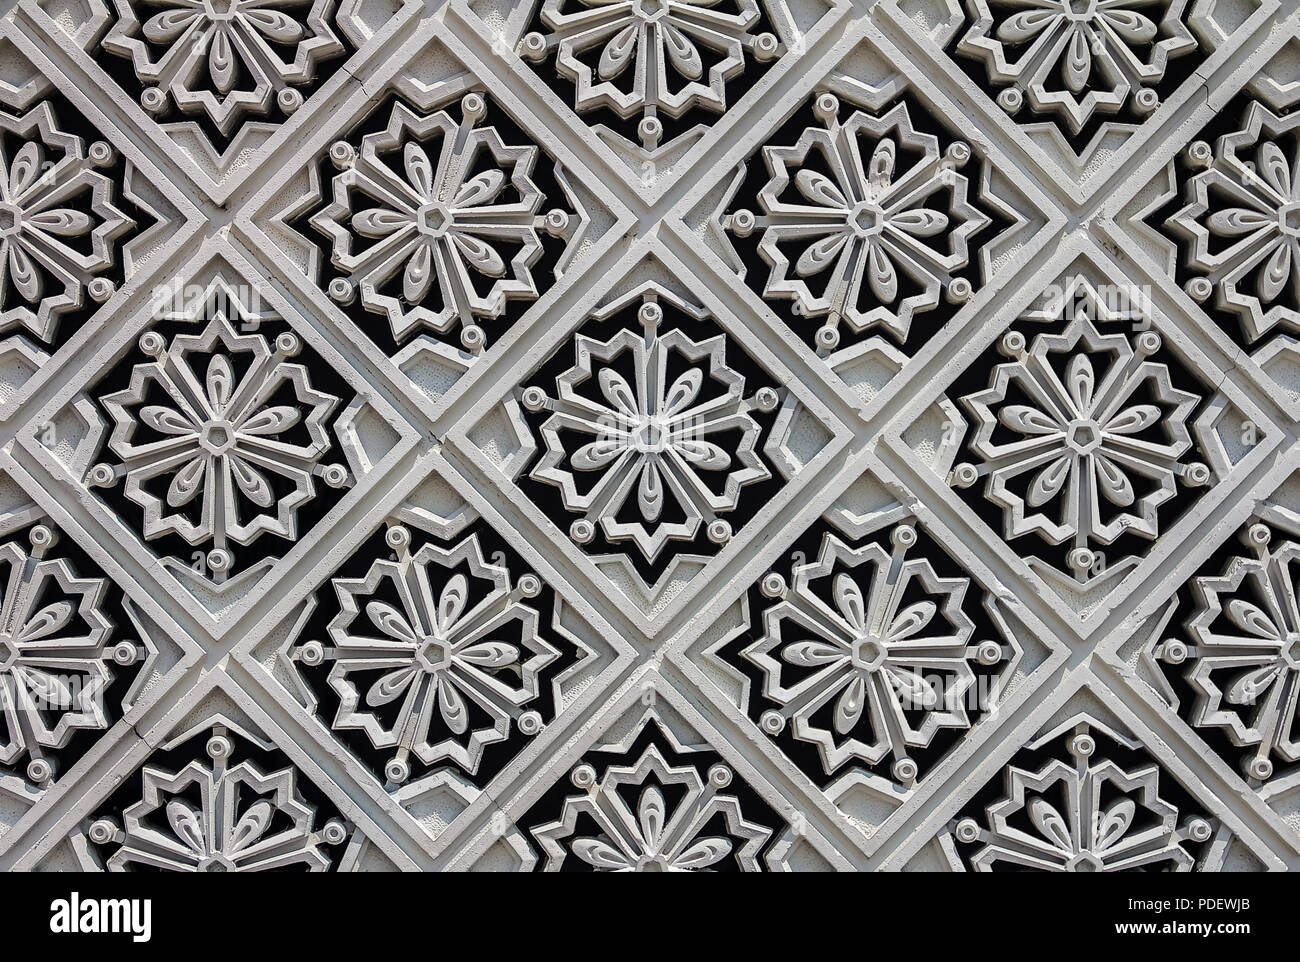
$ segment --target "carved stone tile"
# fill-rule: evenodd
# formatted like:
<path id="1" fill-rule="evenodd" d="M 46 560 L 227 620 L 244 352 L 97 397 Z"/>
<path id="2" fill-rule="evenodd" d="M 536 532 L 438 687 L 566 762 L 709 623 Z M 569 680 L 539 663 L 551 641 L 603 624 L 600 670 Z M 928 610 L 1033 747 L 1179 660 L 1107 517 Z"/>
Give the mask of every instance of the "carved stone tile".
<path id="1" fill-rule="evenodd" d="M 1281 0 L 24 0 L 0 18 L 0 871 L 1261 871 L 1300 867 L 1300 13 Z"/>

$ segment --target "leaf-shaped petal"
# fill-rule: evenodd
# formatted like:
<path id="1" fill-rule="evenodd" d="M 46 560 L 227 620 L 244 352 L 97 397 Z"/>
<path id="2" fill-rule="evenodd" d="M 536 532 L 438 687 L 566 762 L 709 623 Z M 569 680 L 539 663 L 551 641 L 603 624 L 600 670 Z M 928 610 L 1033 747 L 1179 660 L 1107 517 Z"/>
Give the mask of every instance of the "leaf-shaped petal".
<path id="1" fill-rule="evenodd" d="M 11 239 L 8 245 L 9 251 L 9 266 L 10 278 L 21 297 L 29 303 L 37 303 L 42 299 L 43 281 L 34 263 L 19 241 Z"/>
<path id="2" fill-rule="evenodd" d="M 269 483 L 263 473 L 240 457 L 233 456 L 228 459 L 231 474 L 238 488 L 249 501 L 261 508 L 269 508 L 276 499 Z"/>
<path id="3" fill-rule="evenodd" d="M 1098 16 L 1104 21 L 1121 37 L 1130 44 L 1136 45 L 1149 43 L 1154 39 L 1158 31 L 1157 25 L 1148 17 L 1134 10 L 1121 8 L 1110 8 L 1098 11 Z"/>
<path id="4" fill-rule="evenodd" d="M 232 366 L 228 358 L 223 354 L 214 354 L 210 360 L 207 369 L 205 383 L 206 396 L 214 415 L 220 415 L 232 397 L 234 386 L 234 378 Z"/>
<path id="5" fill-rule="evenodd" d="M 1136 809 L 1136 803 L 1131 798 L 1123 798 L 1116 801 L 1100 814 L 1096 834 L 1096 842 L 1093 850 L 1100 853 L 1122 839 L 1134 820 Z"/>
<path id="6" fill-rule="evenodd" d="M 637 46 L 636 42 L 639 25 L 633 22 L 622 29 L 604 46 L 597 68 L 597 74 L 601 80 L 606 81 L 618 76 L 630 63 Z"/>
<path id="7" fill-rule="evenodd" d="M 379 708 L 390 703 L 405 693 L 408 687 L 417 675 L 417 671 L 410 667 L 403 667 L 387 673 L 375 681 L 367 691 L 365 702 L 368 707 Z"/>
<path id="8" fill-rule="evenodd" d="M 833 594 L 837 608 L 853 628 L 860 632 L 866 632 L 866 611 L 862 590 L 852 577 L 845 573 L 839 573 L 833 584 Z"/>
<path id="9" fill-rule="evenodd" d="M 373 239 L 389 235 L 403 226 L 414 222 L 409 214 L 382 208 L 373 208 L 354 214 L 351 223 L 352 229 L 361 236 Z"/>
<path id="10" fill-rule="evenodd" d="M 1103 455 L 1094 453 L 1093 457 L 1099 491 L 1111 503 L 1119 507 L 1127 507 L 1133 504 L 1135 497 L 1133 486 L 1124 471 L 1112 461 Z"/>
<path id="11" fill-rule="evenodd" d="M 268 799 L 260 799 L 251 805 L 237 823 L 232 831 L 228 848 L 224 854 L 233 856 L 249 845 L 254 843 L 263 836 L 270 825 L 275 809 Z"/>
<path id="12" fill-rule="evenodd" d="M 1062 431 L 1062 426 L 1056 422 L 1054 418 L 1038 409 L 1031 406 L 1016 404 L 1003 406 L 998 415 L 999 419 L 1005 426 L 1022 435 L 1039 435 L 1053 433 Z"/>
<path id="13" fill-rule="evenodd" d="M 173 477 L 166 495 L 166 501 L 169 506 L 175 508 L 185 505 L 202 490 L 208 459 L 203 456 L 191 460 L 181 467 Z"/>
<path id="14" fill-rule="evenodd" d="M 1228 687 L 1225 692 L 1225 697 L 1228 703 L 1250 707 L 1258 704 L 1273 681 L 1282 671 L 1281 664 L 1276 662 L 1251 669 L 1238 676 Z"/>
<path id="15" fill-rule="evenodd" d="M 427 154 L 419 143 L 412 141 L 406 144 L 404 150 L 404 168 L 409 182 L 417 194 L 427 202 L 434 200 L 434 170 Z"/>
<path id="16" fill-rule="evenodd" d="M 703 74 L 702 58 L 695 44 L 680 30 L 666 20 L 659 23 L 663 33 L 664 48 L 668 60 L 681 76 L 689 80 L 698 80 Z"/>
<path id="17" fill-rule="evenodd" d="M 204 819 L 200 812 L 181 798 L 173 798 L 168 801 L 165 809 L 168 822 L 175 836 L 198 856 L 204 858 L 208 853 L 204 830 Z"/>
<path id="18" fill-rule="evenodd" d="M 1054 498 L 1061 490 L 1070 474 L 1071 462 L 1069 458 L 1061 457 L 1050 463 L 1038 473 L 1031 484 L 1026 496 L 1026 503 L 1032 507 L 1040 507 Z"/>
<path id="19" fill-rule="evenodd" d="M 1090 411 L 1096 384 L 1096 378 L 1090 358 L 1084 353 L 1079 353 L 1072 358 L 1067 366 L 1066 375 L 1066 386 L 1080 416 L 1086 416 Z"/>
<path id="20" fill-rule="evenodd" d="M 447 672 L 438 674 L 438 700 L 442 718 L 448 729 L 456 735 L 462 735 L 468 730 L 469 718 L 468 707 L 456 686 L 449 680 Z"/>
<path id="21" fill-rule="evenodd" d="M 598 383 L 603 395 L 613 408 L 630 417 L 636 417 L 639 412 L 639 406 L 634 392 L 624 377 L 611 367 L 602 367 L 598 374 Z"/>
<path id="22" fill-rule="evenodd" d="M 224 28 L 219 28 L 212 33 L 210 39 L 208 63 L 210 77 L 216 90 L 223 95 L 227 94 L 234 88 L 236 68 L 233 48 L 228 34 Z"/>
<path id="23" fill-rule="evenodd" d="M 1060 812 L 1041 796 L 1034 796 L 1028 803 L 1027 807 L 1029 818 L 1042 837 L 1058 847 L 1065 853 L 1074 854 L 1067 822 Z"/>
<path id="24" fill-rule="evenodd" d="M 453 242 L 469 266 L 479 273 L 489 277 L 500 278 L 506 274 L 506 264 L 500 253 L 487 243 L 478 238 L 466 233 L 457 231 L 451 235 Z"/>
<path id="25" fill-rule="evenodd" d="M 625 855 L 602 840 L 589 838 L 575 840 L 572 846 L 573 853 L 580 859 L 595 868 L 610 870 L 629 870 L 632 866 L 631 860 Z"/>
<path id="26" fill-rule="evenodd" d="M 244 19 L 269 39 L 276 43 L 285 44 L 296 42 L 306 34 L 303 26 L 287 15 L 279 11 L 241 6 L 240 13 Z"/>
<path id="27" fill-rule="evenodd" d="M 437 617 L 439 631 L 445 634 L 450 630 L 463 613 L 468 601 L 468 580 L 464 575 L 458 573 L 448 580 L 441 593 L 438 605 Z"/>
<path id="28" fill-rule="evenodd" d="M 162 434 L 177 435 L 197 434 L 199 429 L 188 417 L 173 408 L 156 405 L 147 405 L 139 409 L 139 420 L 152 429 Z"/>
<path id="29" fill-rule="evenodd" d="M 1062 69 L 1063 79 L 1070 92 L 1076 96 L 1084 90 L 1092 71 L 1092 52 L 1084 30 L 1075 25 L 1062 60 Z"/>
<path id="30" fill-rule="evenodd" d="M 514 645 L 496 641 L 486 641 L 469 646 L 457 653 L 456 658 L 485 669 L 500 669 L 517 663 L 520 658 L 520 649 Z"/>
<path id="31" fill-rule="evenodd" d="M 372 600 L 366 604 L 365 611 L 372 623 L 383 633 L 396 640 L 413 644 L 417 643 L 419 639 L 407 616 L 390 604 L 380 600 Z"/>
<path id="32" fill-rule="evenodd" d="M 91 229 L 93 222 L 89 214 L 79 211 L 64 209 L 54 209 L 30 215 L 24 218 L 23 224 L 59 236 L 81 236 Z"/>
<path id="33" fill-rule="evenodd" d="M 1039 9 L 1018 12 L 1005 19 L 997 29 L 996 36 L 999 41 L 1009 44 L 1018 44 L 1033 37 L 1052 24 L 1059 13 L 1051 9 Z"/>
<path id="34" fill-rule="evenodd" d="M 418 304 L 423 301 L 433 283 L 432 247 L 427 243 L 421 243 L 416 246 L 407 263 L 403 278 L 403 299 L 410 304 Z"/>
<path id="35" fill-rule="evenodd" d="M 712 442 L 701 440 L 685 440 L 674 441 L 674 446 L 684 459 L 694 465 L 697 469 L 713 471 L 727 469 L 731 463 L 731 456 L 720 446 Z"/>
<path id="36" fill-rule="evenodd" d="M 899 611 L 889 629 L 888 638 L 891 642 L 904 640 L 916 634 L 927 626 L 934 617 L 938 609 L 936 604 L 929 600 L 923 600 L 914 603 Z"/>
<path id="37" fill-rule="evenodd" d="M 1145 430 L 1160 420 L 1161 414 L 1160 408 L 1153 404 L 1139 404 L 1128 407 L 1112 418 L 1104 427 L 1105 433 L 1124 435 L 1135 434 Z"/>
<path id="38" fill-rule="evenodd" d="M 1284 242 L 1278 245 L 1258 275 L 1259 294 L 1261 302 L 1268 304 L 1275 300 L 1283 289 L 1292 271 L 1292 248 L 1290 243 Z"/>
<path id="39" fill-rule="evenodd" d="M 703 381 L 703 371 L 699 368 L 691 368 L 679 377 L 665 394 L 663 409 L 661 413 L 667 416 L 676 414 L 690 406 L 699 395 Z"/>
<path id="40" fill-rule="evenodd" d="M 613 461 L 629 447 L 622 440 L 614 438 L 612 439 L 602 439 L 588 443 L 578 448 L 570 457 L 570 463 L 573 469 L 579 471 L 601 470 Z"/>
<path id="41" fill-rule="evenodd" d="M 689 871 L 703 869 L 718 863 L 732 851 L 732 843 L 728 839 L 720 837 L 711 837 L 695 841 L 672 861 L 672 868 Z"/>
<path id="42" fill-rule="evenodd" d="M 782 651 L 782 658 L 788 663 L 796 666 L 813 668 L 839 661 L 846 657 L 846 652 L 827 642 L 816 640 L 806 640 L 787 645 Z"/>
<path id="43" fill-rule="evenodd" d="M 22 627 L 14 640 L 18 643 L 32 642 L 49 636 L 62 629 L 71 619 L 75 609 L 71 601 L 61 600 L 48 605 L 30 617 Z"/>
<path id="44" fill-rule="evenodd" d="M 797 189 L 804 197 L 815 205 L 843 209 L 847 209 L 849 205 L 844 193 L 825 175 L 813 169 L 803 168 L 796 173 L 794 181 Z"/>
<path id="45" fill-rule="evenodd" d="M 644 521 L 651 523 L 656 522 L 660 516 L 664 505 L 665 490 L 662 478 L 655 459 L 649 457 L 642 465 L 637 494 L 639 508 Z"/>
<path id="46" fill-rule="evenodd" d="M 662 794 L 655 786 L 648 786 L 641 793 L 638 805 L 638 824 L 647 849 L 646 854 L 658 854 L 659 843 L 666 820 L 666 805 Z"/>
<path id="47" fill-rule="evenodd" d="M 278 405 L 263 409 L 251 415 L 238 426 L 239 433 L 256 436 L 281 434 L 297 424 L 301 416 L 300 412 L 296 407 L 289 405 Z"/>
<path id="48" fill-rule="evenodd" d="M 452 206 L 458 208 L 473 207 L 489 204 L 497 198 L 506 184 L 506 177 L 503 171 L 497 168 L 491 168 L 477 174 L 463 183 L 453 198 Z"/>
<path id="49" fill-rule="evenodd" d="M 884 252 L 881 244 L 871 244 L 869 249 L 867 278 L 872 292 L 883 304 L 893 304 L 898 295 L 898 279 L 892 262 Z"/>
<path id="50" fill-rule="evenodd" d="M 949 217 L 941 211 L 924 208 L 917 208 L 892 215 L 889 219 L 888 224 L 913 236 L 930 237 L 940 234 L 948 228 Z"/>
<path id="51" fill-rule="evenodd" d="M 141 33 L 149 42 L 157 44 L 166 44 L 174 39 L 198 17 L 197 8 L 177 8 L 163 11 L 149 18 L 141 27 Z"/>
<path id="52" fill-rule="evenodd" d="M 838 232 L 818 239 L 809 244 L 800 255 L 795 264 L 795 273 L 802 277 L 813 276 L 828 269 L 847 242 L 849 234 L 842 232 Z"/>
<path id="53" fill-rule="evenodd" d="M 833 723 L 836 734 L 846 735 L 856 727 L 862 716 L 866 701 L 865 680 L 861 673 L 856 673 L 841 693 L 836 704 Z"/>
<path id="54" fill-rule="evenodd" d="M 1280 640 L 1282 636 L 1278 626 L 1273 619 L 1257 605 L 1243 599 L 1231 599 L 1226 606 L 1227 617 L 1237 627 L 1252 636 L 1272 640 Z"/>

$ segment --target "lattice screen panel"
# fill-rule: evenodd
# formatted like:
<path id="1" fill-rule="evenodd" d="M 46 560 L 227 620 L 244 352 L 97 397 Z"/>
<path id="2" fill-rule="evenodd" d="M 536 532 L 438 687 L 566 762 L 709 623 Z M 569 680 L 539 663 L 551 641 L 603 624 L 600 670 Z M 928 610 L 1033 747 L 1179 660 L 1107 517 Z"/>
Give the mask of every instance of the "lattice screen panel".
<path id="1" fill-rule="evenodd" d="M 1276 870 L 1300 865 L 1300 23 L 1293 0 L 31 0 L 0 19 L 0 870 L 634 870 Z"/>

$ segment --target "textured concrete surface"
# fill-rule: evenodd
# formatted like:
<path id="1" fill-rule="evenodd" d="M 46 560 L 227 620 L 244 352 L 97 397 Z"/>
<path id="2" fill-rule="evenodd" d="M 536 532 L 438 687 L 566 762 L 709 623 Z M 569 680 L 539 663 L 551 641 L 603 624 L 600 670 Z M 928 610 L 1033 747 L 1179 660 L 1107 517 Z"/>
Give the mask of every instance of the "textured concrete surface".
<path id="1" fill-rule="evenodd" d="M 1300 24 L 1293 0 L 679 0 L 19 0 L 0 23 L 0 870 L 342 870 L 1278 870 L 1300 865 Z"/>

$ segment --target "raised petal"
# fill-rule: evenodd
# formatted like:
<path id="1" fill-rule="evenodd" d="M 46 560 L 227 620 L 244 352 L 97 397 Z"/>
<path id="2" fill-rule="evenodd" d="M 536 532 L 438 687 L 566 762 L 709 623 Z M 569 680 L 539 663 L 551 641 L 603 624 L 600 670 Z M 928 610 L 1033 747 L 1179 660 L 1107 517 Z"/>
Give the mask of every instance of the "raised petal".
<path id="1" fill-rule="evenodd" d="M 606 81 L 618 76 L 628 66 L 637 47 L 638 23 L 632 23 L 622 29 L 604 46 L 597 68 L 597 74 L 601 80 Z"/>
<path id="2" fill-rule="evenodd" d="M 205 380 L 205 393 L 213 414 L 219 416 L 223 413 L 233 394 L 234 386 L 234 376 L 232 366 L 228 358 L 222 354 L 216 354 L 209 360 Z"/>
<path id="3" fill-rule="evenodd" d="M 170 484 L 166 496 L 166 503 L 173 508 L 181 507 L 194 498 L 203 488 L 203 481 L 206 473 L 207 457 L 196 457 L 177 471 Z"/>
<path id="4" fill-rule="evenodd" d="M 275 496 L 265 476 L 242 458 L 237 456 L 230 456 L 228 460 L 231 474 L 238 488 L 249 501 L 261 508 L 269 508 L 275 502 Z"/>
<path id="5" fill-rule="evenodd" d="M 434 201 L 434 174 L 433 167 L 426 152 L 419 143 L 412 141 L 406 144 L 404 150 L 404 166 L 408 180 L 416 193 L 426 201 Z"/>
<path id="6" fill-rule="evenodd" d="M 655 458 L 646 458 L 642 464 L 637 496 L 639 509 L 644 520 L 650 523 L 656 522 L 660 516 L 664 505 L 665 489 Z"/>
<path id="7" fill-rule="evenodd" d="M 274 42 L 284 44 L 296 42 L 305 36 L 306 31 L 296 20 L 279 11 L 241 6 L 240 12 L 244 19 L 270 40 Z"/>
<path id="8" fill-rule="evenodd" d="M 1133 504 L 1136 496 L 1132 484 L 1124 471 L 1108 458 L 1098 453 L 1094 453 L 1093 457 L 1099 491 L 1109 502 L 1119 507 L 1127 507 Z"/>
<path id="9" fill-rule="evenodd" d="M 443 672 L 438 677 L 438 701 L 443 721 L 451 732 L 457 735 L 463 735 L 468 730 L 469 718 L 468 708 L 458 689 L 448 678 L 447 673 Z"/>
<path id="10" fill-rule="evenodd" d="M 849 203 L 844 194 L 827 176 L 813 169 L 803 168 L 797 172 L 794 179 L 795 185 L 800 194 L 815 205 L 848 210 Z"/>
<path id="11" fill-rule="evenodd" d="M 1040 507 L 1050 501 L 1059 494 L 1070 474 L 1071 459 L 1063 456 L 1046 465 L 1036 476 L 1031 484 L 1026 497 L 1027 504 L 1032 507 Z"/>
<path id="12" fill-rule="evenodd" d="M 818 274 L 828 269 L 847 241 L 849 235 L 844 230 L 816 240 L 807 246 L 796 261 L 795 270 L 799 276 L 806 277 Z"/>
<path id="13" fill-rule="evenodd" d="M 225 28 L 221 26 L 212 32 L 209 40 L 208 63 L 209 73 L 215 88 L 222 95 L 228 94 L 233 89 L 235 82 L 236 66 L 233 48 Z"/>
<path id="14" fill-rule="evenodd" d="M 419 639 L 408 618 L 404 614 L 388 603 L 378 600 L 371 600 L 365 607 L 366 614 L 379 630 L 390 637 L 402 642 L 417 643 Z"/>
<path id="15" fill-rule="evenodd" d="M 454 244 L 464 257 L 467 264 L 479 273 L 489 277 L 498 278 L 506 275 L 506 263 L 498 252 L 482 240 L 462 231 L 456 231 L 450 235 Z"/>
<path id="16" fill-rule="evenodd" d="M 866 697 L 865 679 L 860 673 L 856 673 L 840 695 L 836 704 L 833 723 L 835 732 L 840 735 L 847 735 L 857 726 L 865 709 Z"/>
<path id="17" fill-rule="evenodd" d="M 702 58 L 695 44 L 679 29 L 667 21 L 660 21 L 660 27 L 663 31 L 664 49 L 669 61 L 679 74 L 689 80 L 698 80 L 703 74 Z"/>
<path id="18" fill-rule="evenodd" d="M 842 573 L 837 575 L 833 584 L 833 592 L 836 606 L 849 624 L 859 632 L 866 632 L 866 616 L 865 603 L 861 589 L 855 581 L 848 574 Z"/>
<path id="19" fill-rule="evenodd" d="M 1056 808 L 1041 796 L 1034 796 L 1028 803 L 1027 808 L 1030 821 L 1045 840 L 1049 841 L 1066 854 L 1073 855 L 1073 847 L 1067 821 Z"/>

